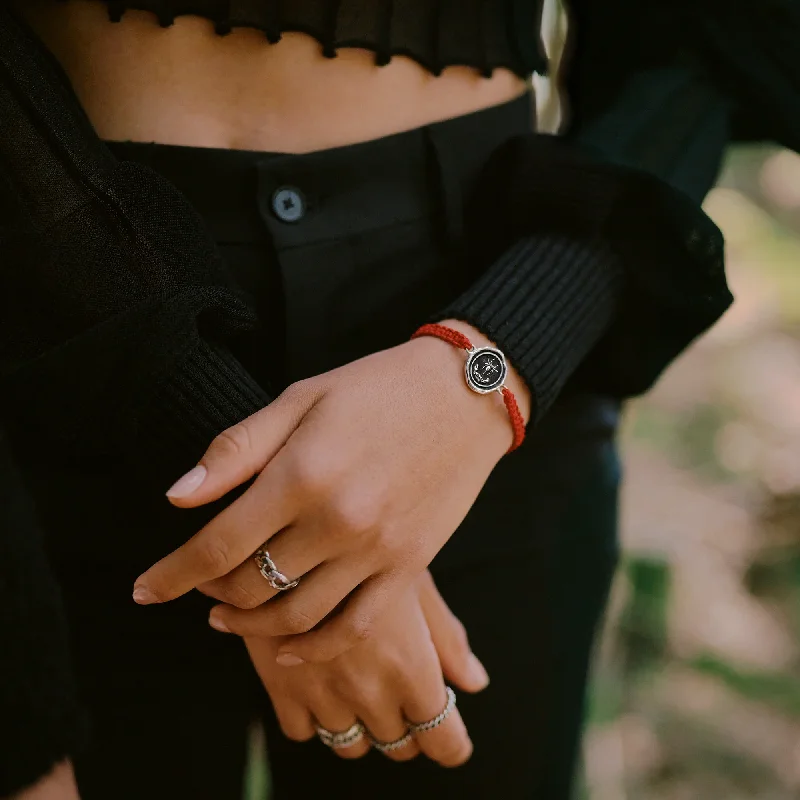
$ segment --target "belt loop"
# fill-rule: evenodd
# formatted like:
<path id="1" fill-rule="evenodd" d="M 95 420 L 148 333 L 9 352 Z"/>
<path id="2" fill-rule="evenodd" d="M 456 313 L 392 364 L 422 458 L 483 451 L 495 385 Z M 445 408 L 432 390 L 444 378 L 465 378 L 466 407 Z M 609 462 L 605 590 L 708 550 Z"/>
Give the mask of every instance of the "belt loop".
<path id="1" fill-rule="evenodd" d="M 464 191 L 457 166 L 454 149 L 445 134 L 445 127 L 441 125 L 431 125 L 424 129 L 436 181 L 446 235 L 450 241 L 460 241 L 464 232 Z"/>

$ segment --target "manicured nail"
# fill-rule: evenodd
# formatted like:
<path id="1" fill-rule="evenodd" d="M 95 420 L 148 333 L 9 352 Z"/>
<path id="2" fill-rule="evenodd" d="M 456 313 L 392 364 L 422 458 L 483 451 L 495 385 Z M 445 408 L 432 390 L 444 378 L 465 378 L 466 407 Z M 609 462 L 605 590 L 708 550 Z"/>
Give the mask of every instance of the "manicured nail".
<path id="1" fill-rule="evenodd" d="M 478 658 L 473 653 L 469 659 L 469 668 L 470 676 L 479 684 L 481 689 L 485 688 L 489 684 L 490 680 L 488 673 Z"/>
<path id="2" fill-rule="evenodd" d="M 284 652 L 277 654 L 276 661 L 280 666 L 291 667 L 300 665 L 304 663 L 303 659 L 293 654 Z"/>
<path id="3" fill-rule="evenodd" d="M 207 471 L 204 466 L 198 465 L 188 472 L 175 483 L 167 492 L 167 496 L 171 498 L 183 498 L 188 496 L 201 486 L 207 475 Z"/>
<path id="4" fill-rule="evenodd" d="M 137 604 L 144 605 L 151 604 L 159 602 L 155 594 L 143 585 L 138 585 L 134 587 L 133 594 L 133 599 Z"/>
<path id="5" fill-rule="evenodd" d="M 211 627 L 218 631 L 225 633 L 229 633 L 231 632 L 229 628 L 222 620 L 218 618 L 216 614 L 212 611 L 209 617 L 209 623 Z"/>

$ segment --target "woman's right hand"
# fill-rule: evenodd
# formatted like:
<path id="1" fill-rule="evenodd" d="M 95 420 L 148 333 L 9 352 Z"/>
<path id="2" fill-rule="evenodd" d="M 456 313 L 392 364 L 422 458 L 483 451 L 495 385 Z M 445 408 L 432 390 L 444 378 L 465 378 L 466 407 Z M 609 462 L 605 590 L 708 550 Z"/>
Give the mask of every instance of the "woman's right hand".
<path id="1" fill-rule="evenodd" d="M 69 761 L 63 761 L 54 767 L 54 769 L 35 784 L 9 797 L 8 800 L 80 800 L 72 766 Z"/>
<path id="2" fill-rule="evenodd" d="M 319 664 L 307 663 L 292 667 L 280 666 L 275 657 L 283 638 L 244 638 L 254 665 L 271 698 L 283 732 L 291 739 L 304 742 L 316 736 L 315 722 L 333 732 L 343 732 L 360 720 L 372 737 L 384 743 L 400 739 L 406 731 L 406 721 L 425 722 L 437 716 L 446 705 L 445 679 L 464 691 L 478 692 L 488 685 L 488 676 L 469 646 L 464 629 L 439 594 L 427 570 L 381 620 L 374 637 L 330 661 Z M 421 752 L 445 767 L 462 765 L 471 755 L 472 744 L 457 707 L 439 727 L 417 734 L 408 745 L 385 755 L 395 760 L 408 760 Z M 365 737 L 359 743 L 333 751 L 343 758 L 360 758 L 370 750 L 369 740 Z"/>

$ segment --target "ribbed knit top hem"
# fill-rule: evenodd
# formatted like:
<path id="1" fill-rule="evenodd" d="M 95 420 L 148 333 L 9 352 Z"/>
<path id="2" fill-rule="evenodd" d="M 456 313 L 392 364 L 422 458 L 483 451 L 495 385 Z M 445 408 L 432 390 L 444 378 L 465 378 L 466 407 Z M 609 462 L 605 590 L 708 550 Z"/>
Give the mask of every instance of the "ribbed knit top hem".
<path id="1" fill-rule="evenodd" d="M 447 66 L 468 66 L 489 77 L 495 68 L 507 68 L 522 77 L 546 72 L 547 62 L 538 33 L 541 14 L 541 0 L 394 0 L 294 0 L 290 3 L 273 0 L 239 0 L 235 2 L 219 2 L 215 0 L 132 0 L 105 0 L 111 21 L 120 21 L 128 9 L 151 12 L 163 28 L 172 25 L 178 16 L 191 15 L 209 19 L 218 35 L 225 35 L 239 27 L 261 30 L 273 45 L 287 32 L 305 33 L 319 41 L 324 56 L 334 58 L 340 48 L 358 48 L 373 51 L 377 65 L 385 65 L 395 56 L 408 56 L 436 76 Z"/>

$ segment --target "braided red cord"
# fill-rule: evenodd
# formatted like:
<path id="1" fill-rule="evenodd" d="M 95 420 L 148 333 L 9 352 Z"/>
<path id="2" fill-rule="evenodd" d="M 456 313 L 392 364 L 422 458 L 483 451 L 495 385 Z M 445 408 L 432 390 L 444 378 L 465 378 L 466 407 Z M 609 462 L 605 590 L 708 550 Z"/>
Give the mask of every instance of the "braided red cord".
<path id="1" fill-rule="evenodd" d="M 472 349 L 472 344 L 467 336 L 457 331 L 446 326 L 435 324 L 425 324 L 412 334 L 411 339 L 423 336 L 434 336 L 466 350 Z"/>
<path id="2" fill-rule="evenodd" d="M 525 423 L 514 394 L 509 388 L 503 386 L 502 393 L 503 397 L 512 425 L 514 436 L 512 444 L 507 453 L 511 452 L 521 445 L 525 436 Z"/>
<path id="3" fill-rule="evenodd" d="M 472 343 L 466 335 L 449 327 L 437 324 L 424 324 L 412 334 L 411 339 L 426 336 L 433 336 L 463 349 L 468 350 L 472 349 Z M 513 428 L 513 440 L 507 454 L 518 448 L 523 442 L 525 435 L 525 423 L 513 392 L 504 386 L 502 390 L 503 399 Z"/>

